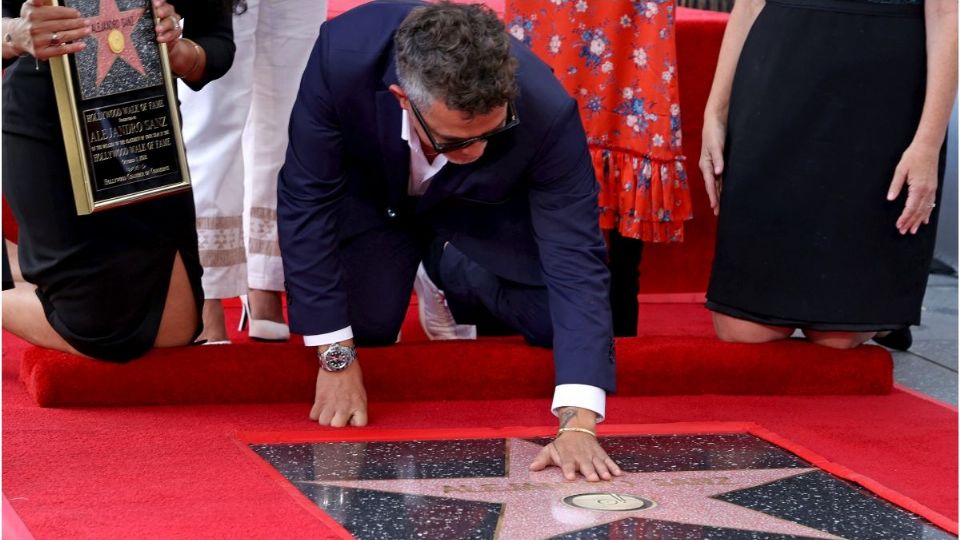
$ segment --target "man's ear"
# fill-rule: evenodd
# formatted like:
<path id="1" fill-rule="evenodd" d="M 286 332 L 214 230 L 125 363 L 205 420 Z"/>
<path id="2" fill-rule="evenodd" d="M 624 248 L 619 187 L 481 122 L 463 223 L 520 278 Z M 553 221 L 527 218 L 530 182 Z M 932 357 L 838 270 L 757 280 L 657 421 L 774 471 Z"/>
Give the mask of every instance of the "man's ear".
<path id="1" fill-rule="evenodd" d="M 391 84 L 388 89 L 396 98 L 401 106 L 405 108 L 408 101 L 408 98 L 402 88 L 395 84 Z"/>

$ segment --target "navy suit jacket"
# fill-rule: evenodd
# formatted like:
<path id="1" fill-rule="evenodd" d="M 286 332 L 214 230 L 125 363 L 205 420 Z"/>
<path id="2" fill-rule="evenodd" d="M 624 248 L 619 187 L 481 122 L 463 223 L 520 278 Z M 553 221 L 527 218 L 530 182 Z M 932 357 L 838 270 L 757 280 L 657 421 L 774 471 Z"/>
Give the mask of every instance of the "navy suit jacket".
<path id="1" fill-rule="evenodd" d="M 288 151 L 278 181 L 278 224 L 292 331 L 307 335 L 331 332 L 350 325 L 337 244 L 341 241 L 399 219 L 419 220 L 481 265 L 500 276 L 523 284 L 546 285 L 554 331 L 554 354 L 557 384 L 588 384 L 614 391 L 614 361 L 611 317 L 608 299 L 609 275 L 604 262 L 605 249 L 598 224 L 597 186 L 576 104 L 545 65 L 529 49 L 514 40 L 511 53 L 517 58 L 520 93 L 515 105 L 520 125 L 490 140 L 481 159 L 466 165 L 446 164 L 421 198 L 408 197 L 410 147 L 400 136 L 402 108 L 387 88 L 396 82 L 393 34 L 410 10 L 423 3 L 412 0 L 384 0 L 363 5 L 324 23 L 306 68 L 290 122 Z"/>

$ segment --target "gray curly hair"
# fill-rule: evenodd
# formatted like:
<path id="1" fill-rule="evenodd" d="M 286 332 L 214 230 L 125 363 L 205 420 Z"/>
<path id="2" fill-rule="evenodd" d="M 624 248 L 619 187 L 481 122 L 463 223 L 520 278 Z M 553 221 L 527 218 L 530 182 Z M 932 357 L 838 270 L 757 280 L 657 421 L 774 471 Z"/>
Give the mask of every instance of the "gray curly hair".
<path id="1" fill-rule="evenodd" d="M 483 114 L 516 98 L 519 90 L 516 81 L 517 61 L 510 54 L 510 42 L 503 24 L 491 9 L 481 4 L 456 4 L 445 0 L 438 3 L 416 8 L 402 22 L 394 37 L 398 79 L 408 97 L 420 109 L 428 109 L 434 100 L 440 100 L 449 108 L 472 115 Z"/>

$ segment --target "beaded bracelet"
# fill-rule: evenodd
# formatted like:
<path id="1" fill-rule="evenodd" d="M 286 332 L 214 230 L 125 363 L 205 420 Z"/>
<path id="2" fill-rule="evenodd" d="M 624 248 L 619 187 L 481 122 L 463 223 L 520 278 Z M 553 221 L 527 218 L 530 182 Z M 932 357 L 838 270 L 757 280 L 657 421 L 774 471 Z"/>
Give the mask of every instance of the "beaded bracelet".
<path id="1" fill-rule="evenodd" d="M 585 428 L 571 427 L 563 427 L 558 429 L 556 437 L 559 437 L 562 433 L 567 432 L 575 432 L 586 433 L 592 435 L 593 437 L 597 437 L 597 434 L 593 431 L 589 429 Z"/>

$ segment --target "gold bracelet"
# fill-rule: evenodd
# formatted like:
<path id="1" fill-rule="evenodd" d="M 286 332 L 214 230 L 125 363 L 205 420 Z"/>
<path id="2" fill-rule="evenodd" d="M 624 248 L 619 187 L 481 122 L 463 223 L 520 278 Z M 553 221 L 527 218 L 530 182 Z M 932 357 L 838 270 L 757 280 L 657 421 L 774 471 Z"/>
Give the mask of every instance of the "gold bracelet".
<path id="1" fill-rule="evenodd" d="M 200 47 L 197 43 L 192 40 L 188 38 L 179 38 L 183 41 L 187 42 L 192 45 L 195 51 L 195 59 L 193 64 L 189 71 L 181 75 L 181 78 L 185 79 L 192 76 L 199 66 L 201 58 L 202 52 Z"/>
<path id="2" fill-rule="evenodd" d="M 591 435 L 596 438 L 597 436 L 596 432 L 592 430 L 586 428 L 570 427 L 562 427 L 558 429 L 556 437 L 559 437 L 562 433 L 567 432 L 575 432 L 586 433 Z"/>

